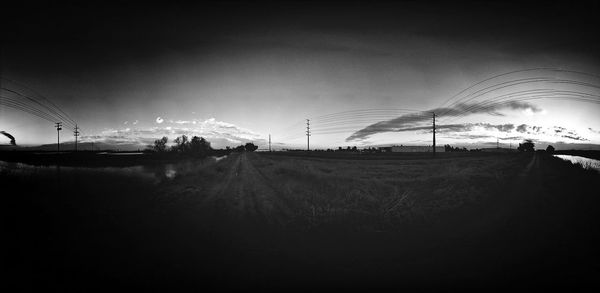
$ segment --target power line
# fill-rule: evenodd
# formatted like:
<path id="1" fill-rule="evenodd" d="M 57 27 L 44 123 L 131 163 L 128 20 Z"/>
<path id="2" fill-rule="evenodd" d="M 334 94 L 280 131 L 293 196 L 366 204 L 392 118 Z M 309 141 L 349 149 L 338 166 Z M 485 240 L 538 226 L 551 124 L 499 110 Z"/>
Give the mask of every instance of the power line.
<path id="1" fill-rule="evenodd" d="M 535 90 L 531 91 L 523 91 L 499 96 L 495 98 L 475 103 L 461 110 L 459 114 L 453 115 L 453 119 L 449 121 L 444 121 L 447 123 L 452 122 L 471 113 L 475 113 L 482 112 L 487 109 L 493 109 L 493 108 L 514 102 L 541 99 L 559 99 L 595 103 L 600 103 L 600 100 L 594 98 L 600 98 L 600 96 L 592 94 L 573 91 L 569 91 L 547 90 L 543 91 Z"/>
<path id="2" fill-rule="evenodd" d="M 494 85 L 481 89 L 460 99 L 456 101 L 452 104 L 442 113 L 438 116 L 444 116 L 448 113 L 455 109 L 457 105 L 466 103 L 477 98 L 501 89 L 508 88 L 513 86 L 526 84 L 533 83 L 538 83 L 542 82 L 556 84 L 563 84 L 580 86 L 589 87 L 593 88 L 600 89 L 599 85 L 589 83 L 570 80 L 562 79 L 520 79 L 522 80 L 517 80 Z M 465 99 L 470 96 L 472 98 Z M 475 93 L 479 93 L 475 95 Z"/>
<path id="3" fill-rule="evenodd" d="M 38 110 L 40 109 L 33 108 L 23 103 L 4 96 L 0 96 L 0 104 L 18 110 L 28 113 L 37 117 L 43 119 L 47 120 L 51 122 L 55 122 L 60 120 L 50 115 L 45 112 Z"/>
<path id="4" fill-rule="evenodd" d="M 598 85 L 586 82 L 576 80 L 552 78 L 553 77 L 534 77 L 530 78 L 518 79 L 494 84 L 469 94 L 455 101 L 442 113 L 438 113 L 438 116 L 445 116 L 452 108 L 460 103 L 465 103 L 465 99 L 471 96 L 474 96 L 470 100 L 496 90 L 512 86 L 514 86 L 531 82 L 546 82 L 558 84 L 565 84 L 583 86 L 596 88 L 600 88 Z M 496 75 L 476 83 L 466 88 L 453 96 L 440 105 L 439 108 L 441 108 L 449 102 L 449 101 L 486 82 L 500 77 L 518 73 L 520 72 L 535 71 L 547 71 L 569 73 L 588 76 L 596 78 L 600 78 L 600 76 L 588 73 L 578 71 L 561 69 L 559 68 L 534 68 L 530 69 L 518 70 Z M 491 88 L 492 90 L 478 95 L 476 94 Z"/>
<path id="5" fill-rule="evenodd" d="M 357 113 L 364 112 L 388 112 L 392 111 L 399 112 L 419 112 L 423 110 L 408 109 L 402 108 L 397 109 L 383 108 L 373 108 L 371 109 L 363 109 L 351 110 L 333 113 L 323 115 L 319 116 L 311 117 L 311 119 L 316 121 L 332 117 L 334 117 L 342 115 L 353 115 Z"/>
<path id="6" fill-rule="evenodd" d="M 499 74 L 493 76 L 480 81 L 462 90 L 448 99 L 442 104 L 441 104 L 439 108 L 443 107 L 446 103 L 467 91 L 481 84 L 491 80 L 494 79 L 504 76 L 518 73 L 523 72 L 533 71 L 550 70 L 555 68 L 544 67 L 540 67 L 538 68 L 533 68 L 517 70 L 503 73 Z"/>
<path id="7" fill-rule="evenodd" d="M 55 104 L 49 99 L 43 95 L 29 87 L 21 83 L 16 82 L 10 79 L 4 77 L 0 77 L 0 78 L 10 82 L 18 86 L 20 86 L 30 91 L 30 92 L 44 100 L 67 117 L 72 123 L 76 122 L 65 112 Z"/>
<path id="8" fill-rule="evenodd" d="M 70 120 L 64 116 L 49 107 L 48 106 L 41 103 L 35 99 L 33 98 L 13 90 L 7 88 L 1 87 L 0 89 L 4 90 L 11 93 L 15 94 L 32 102 L 42 107 L 42 108 L 47 110 L 49 115 L 54 116 L 58 118 L 57 120 L 62 120 L 72 125 L 73 127 L 75 124 L 75 122 Z"/>
<path id="9" fill-rule="evenodd" d="M 462 90 L 448 99 L 437 108 L 444 107 L 449 101 L 478 86 L 488 81 L 504 76 L 512 75 L 517 73 L 535 71 L 549 71 L 553 72 L 574 73 L 580 75 L 591 76 L 589 77 L 600 78 L 600 76 L 593 74 L 579 71 L 569 70 L 559 68 L 543 67 L 536 68 L 531 68 L 512 71 L 499 74 L 490 77 L 473 84 L 470 86 Z"/>

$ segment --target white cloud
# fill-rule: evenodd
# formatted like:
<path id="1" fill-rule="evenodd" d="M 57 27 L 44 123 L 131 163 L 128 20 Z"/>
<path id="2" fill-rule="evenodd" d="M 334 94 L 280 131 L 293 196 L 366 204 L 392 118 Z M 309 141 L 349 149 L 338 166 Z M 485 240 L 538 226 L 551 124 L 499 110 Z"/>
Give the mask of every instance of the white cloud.
<path id="1" fill-rule="evenodd" d="M 240 127 L 234 124 L 211 118 L 203 121 L 194 119 L 189 121 L 181 120 L 174 121 L 170 126 L 156 126 L 148 128 L 142 128 L 106 129 L 98 135 L 86 136 L 84 139 L 88 141 L 108 141 L 113 144 L 131 143 L 132 144 L 151 144 L 154 140 L 164 136 L 168 137 L 169 141 L 173 141 L 176 137 L 183 135 L 192 136 L 200 136 L 205 138 L 216 148 L 222 148 L 226 146 L 234 146 L 248 142 L 252 142 L 256 144 L 266 144 L 265 139 L 260 134 L 245 128 Z M 155 119 L 159 125 L 165 121 L 163 118 L 159 117 Z"/>
<path id="2" fill-rule="evenodd" d="M 527 109 L 522 110 L 523 114 L 527 116 L 532 116 L 534 115 L 534 111 L 533 111 L 529 108 L 525 108 Z"/>

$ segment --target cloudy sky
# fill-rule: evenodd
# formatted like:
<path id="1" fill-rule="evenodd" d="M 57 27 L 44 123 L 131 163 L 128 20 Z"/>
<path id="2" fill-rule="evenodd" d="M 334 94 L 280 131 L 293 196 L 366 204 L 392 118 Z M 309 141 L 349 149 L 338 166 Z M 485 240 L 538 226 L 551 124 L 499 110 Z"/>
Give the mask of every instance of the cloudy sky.
<path id="1" fill-rule="evenodd" d="M 431 144 L 432 111 L 437 114 L 438 144 L 477 146 L 500 143 L 509 146 L 528 138 L 544 143 L 589 145 L 600 144 L 600 46 L 599 21 L 594 13 L 600 6 L 594 3 L 529 5 L 516 2 L 469 3 L 446 5 L 413 2 L 399 3 L 334 2 L 320 5 L 312 2 L 252 3 L 229 2 L 197 5 L 99 5 L 14 7 L 5 23 L 1 54 L 0 130 L 12 134 L 20 144 L 43 144 L 57 141 L 52 117 L 69 115 L 60 138 L 72 141 L 71 123 L 78 123 L 84 141 L 145 144 L 164 135 L 174 138 L 182 134 L 205 136 L 218 147 L 253 141 L 264 147 L 270 133 L 275 147 L 305 147 L 306 118 L 311 119 L 311 145 L 324 148 L 350 145 L 365 146 L 387 144 Z M 67 114 L 57 114 L 26 98 L 40 100 L 43 95 Z M 0 137 L 0 145 L 10 140 Z"/>

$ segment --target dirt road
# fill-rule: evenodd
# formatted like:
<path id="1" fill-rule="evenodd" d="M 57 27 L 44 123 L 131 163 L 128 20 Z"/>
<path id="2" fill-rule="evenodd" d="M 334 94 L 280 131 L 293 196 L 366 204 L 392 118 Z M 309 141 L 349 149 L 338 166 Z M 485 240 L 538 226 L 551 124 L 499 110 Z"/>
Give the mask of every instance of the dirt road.
<path id="1" fill-rule="evenodd" d="M 281 198 L 279 193 L 257 169 L 249 158 L 251 156 L 256 156 L 256 154 L 242 153 L 238 153 L 229 159 L 234 161 L 227 171 L 222 181 L 212 188 L 212 192 L 205 200 L 205 204 L 212 205 L 229 210 L 234 215 L 248 221 L 265 222 L 272 224 L 283 224 L 287 222 L 292 215 L 291 210 Z"/>
<path id="2" fill-rule="evenodd" d="M 197 202 L 194 208 L 196 212 L 205 214 L 211 217 L 231 220 L 248 224 L 283 226 L 293 219 L 294 215 L 288 203 L 282 198 L 281 194 L 253 164 L 252 158 L 258 155 L 251 153 L 233 153 L 228 158 L 224 159 L 209 167 L 218 171 L 214 173 L 199 172 L 187 174 L 168 184 L 159 192 L 161 198 L 171 198 L 175 201 L 179 200 L 184 203 Z"/>

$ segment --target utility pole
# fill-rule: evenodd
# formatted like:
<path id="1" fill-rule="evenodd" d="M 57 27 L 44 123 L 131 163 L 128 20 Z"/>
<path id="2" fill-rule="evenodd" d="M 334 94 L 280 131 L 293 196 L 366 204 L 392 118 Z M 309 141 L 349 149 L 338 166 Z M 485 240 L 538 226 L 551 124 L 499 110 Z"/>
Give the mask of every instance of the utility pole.
<path id="1" fill-rule="evenodd" d="M 269 134 L 269 152 L 271 152 L 271 134 Z"/>
<path id="2" fill-rule="evenodd" d="M 435 135 L 436 133 L 435 118 L 436 117 L 434 112 L 432 113 L 433 115 L 433 155 L 435 158 L 436 152 L 436 140 Z"/>
<path id="3" fill-rule="evenodd" d="M 306 119 L 307 123 L 307 129 L 306 133 L 307 137 L 307 151 L 310 151 L 310 119 Z"/>
<path id="4" fill-rule="evenodd" d="M 57 150 L 59 154 L 60 152 L 60 140 L 59 131 L 62 130 L 62 122 L 57 122 L 56 121 L 55 126 L 57 130 Z"/>
<path id="5" fill-rule="evenodd" d="M 497 148 L 499 151 L 499 140 L 497 136 Z"/>
<path id="6" fill-rule="evenodd" d="M 80 134 L 79 129 L 77 125 L 75 125 L 74 133 L 75 141 L 75 152 L 77 152 L 77 141 L 79 134 Z"/>

